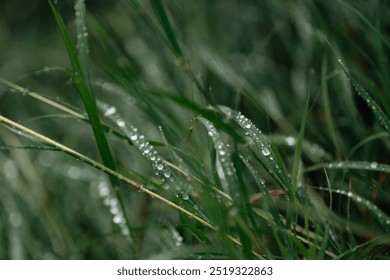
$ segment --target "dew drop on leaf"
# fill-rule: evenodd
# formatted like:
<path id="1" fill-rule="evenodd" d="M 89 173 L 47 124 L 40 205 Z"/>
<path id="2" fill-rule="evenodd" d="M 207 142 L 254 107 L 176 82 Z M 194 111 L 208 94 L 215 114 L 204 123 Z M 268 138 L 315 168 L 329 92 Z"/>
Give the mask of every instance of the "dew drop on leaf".
<path id="1" fill-rule="evenodd" d="M 157 170 L 161 170 L 160 171 L 164 168 L 163 164 L 159 163 L 161 164 L 159 164 L 156 166 Z"/>

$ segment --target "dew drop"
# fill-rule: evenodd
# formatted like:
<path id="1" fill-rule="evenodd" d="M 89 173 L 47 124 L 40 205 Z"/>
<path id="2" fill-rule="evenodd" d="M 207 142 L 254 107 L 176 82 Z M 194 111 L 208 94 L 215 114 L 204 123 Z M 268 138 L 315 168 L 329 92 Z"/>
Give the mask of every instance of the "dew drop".
<path id="1" fill-rule="evenodd" d="M 371 168 L 376 169 L 378 167 L 378 163 L 376 162 L 372 162 L 370 165 Z"/>
<path id="2" fill-rule="evenodd" d="M 271 154 L 271 152 L 268 148 L 264 147 L 261 152 L 263 152 L 261 153 L 265 156 L 267 156 Z"/>
<path id="3" fill-rule="evenodd" d="M 105 111 L 104 115 L 106 116 L 110 116 L 116 113 L 116 108 L 114 107 L 110 107 Z"/>
<path id="4" fill-rule="evenodd" d="M 136 134 L 134 134 L 130 136 L 130 138 L 132 141 L 136 141 L 138 139 L 138 135 Z"/>
<path id="5" fill-rule="evenodd" d="M 222 157 L 223 156 L 227 153 L 225 151 L 221 149 L 220 151 L 219 149 L 219 153 Z"/>
<path id="6" fill-rule="evenodd" d="M 251 124 L 247 124 L 246 126 L 245 124 L 245 128 L 250 129 L 251 128 Z"/>
<path id="7" fill-rule="evenodd" d="M 189 199 L 189 195 L 187 193 L 183 193 L 182 196 L 183 201 L 184 200 L 188 200 Z"/>

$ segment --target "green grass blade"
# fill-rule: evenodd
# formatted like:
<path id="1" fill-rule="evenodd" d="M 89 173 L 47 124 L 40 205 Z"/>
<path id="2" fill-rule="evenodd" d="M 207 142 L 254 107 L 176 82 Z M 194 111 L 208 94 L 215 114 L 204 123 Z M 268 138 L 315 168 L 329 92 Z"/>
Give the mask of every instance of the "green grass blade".
<path id="1" fill-rule="evenodd" d="M 62 18 L 59 12 L 52 2 L 53 1 L 49 1 L 50 6 L 55 17 L 58 26 L 61 32 L 62 37 L 67 50 L 68 55 L 72 65 L 72 70 L 71 75 L 82 99 L 89 119 L 95 136 L 95 140 L 97 144 L 100 154 L 105 165 L 110 168 L 115 170 L 115 166 L 113 158 L 105 135 L 97 111 L 95 101 L 89 89 L 87 81 L 76 52 L 68 31 Z"/>
<path id="2" fill-rule="evenodd" d="M 333 189 L 332 192 L 336 193 L 334 194 L 339 194 L 347 197 L 359 205 L 364 205 L 370 212 L 374 214 L 377 219 L 387 232 L 390 231 L 390 217 L 386 213 L 381 210 L 373 203 L 369 200 L 362 197 L 350 191 L 346 191 L 339 189 Z M 319 189 L 328 191 L 330 189 L 321 188 L 317 188 Z"/>
<path id="3" fill-rule="evenodd" d="M 222 185 L 225 185 L 225 189 L 230 195 L 233 200 L 234 205 L 240 208 L 242 207 L 243 203 L 241 195 L 241 191 L 239 185 L 234 164 L 230 157 L 228 148 L 222 139 L 219 133 L 211 121 L 201 116 L 198 117 L 198 118 L 202 124 L 207 128 L 208 134 L 212 140 L 217 156 L 217 165 L 220 164 L 221 168 L 219 174 Z M 216 168 L 218 169 L 218 165 Z"/>
<path id="4" fill-rule="evenodd" d="M 324 167 L 328 169 L 346 169 L 365 170 L 379 172 L 390 173 L 390 165 L 386 164 L 383 164 L 376 162 L 354 161 L 338 161 L 334 162 L 326 163 L 312 166 L 305 169 L 305 172 L 310 172 L 321 169 Z"/>
<path id="5" fill-rule="evenodd" d="M 90 83 L 89 60 L 89 55 L 88 34 L 88 30 L 86 24 L 86 15 L 85 0 L 76 0 L 75 6 L 76 24 L 77 36 L 77 40 L 76 49 L 77 47 L 79 61 L 89 88 L 90 89 Z"/>
<path id="6" fill-rule="evenodd" d="M 47 144 L 56 148 L 67 154 L 84 162 L 104 172 L 109 175 L 114 177 L 119 180 L 135 188 L 140 191 L 145 193 L 157 199 L 196 220 L 205 226 L 211 229 L 216 229 L 211 224 L 195 215 L 189 211 L 184 209 L 178 205 L 174 203 L 146 188 L 141 184 L 121 174 L 116 171 L 109 168 L 74 150 L 51 139 L 28 128 L 0 115 L 0 123 L 4 123 L 22 131 L 27 134 L 37 139 L 43 143 Z"/>
<path id="7" fill-rule="evenodd" d="M 258 186 L 259 190 L 263 196 L 269 211 L 271 214 L 273 218 L 276 225 L 283 227 L 284 225 L 280 217 L 280 213 L 278 209 L 272 199 L 270 193 L 265 184 L 265 182 L 251 164 L 250 164 L 248 159 L 241 155 L 240 156 L 240 157 L 242 161 L 248 169 L 251 174 L 255 180 L 257 186 Z"/>
<path id="8" fill-rule="evenodd" d="M 342 0 L 336 0 L 346 7 L 362 20 L 381 40 L 386 46 L 388 48 L 390 48 L 390 43 L 389 38 L 382 35 L 382 34 L 375 25 L 371 23 L 367 17 L 365 17 L 363 13 L 358 10 L 351 5 Z"/>

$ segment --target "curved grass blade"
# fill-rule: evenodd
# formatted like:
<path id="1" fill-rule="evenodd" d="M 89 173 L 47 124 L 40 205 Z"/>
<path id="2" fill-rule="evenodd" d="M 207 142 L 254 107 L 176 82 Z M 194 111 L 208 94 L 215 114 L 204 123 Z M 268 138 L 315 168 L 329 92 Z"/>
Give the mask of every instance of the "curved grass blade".
<path id="1" fill-rule="evenodd" d="M 305 172 L 310 172 L 324 168 L 331 169 L 346 169 L 365 170 L 379 172 L 390 173 L 390 165 L 386 164 L 377 163 L 377 162 L 355 161 L 338 161 L 334 162 L 321 164 L 318 164 L 305 169 Z"/>
<path id="2" fill-rule="evenodd" d="M 314 162 L 325 161 L 323 160 L 328 160 L 328 161 L 332 159 L 332 156 L 320 146 L 318 144 L 308 141 L 304 139 L 302 145 L 302 149 L 304 154 Z M 293 149 L 295 149 L 297 142 L 297 137 L 291 136 L 292 135 L 287 136 L 279 135 L 268 135 L 269 138 L 274 145 L 281 145 L 285 146 L 290 147 Z"/>
<path id="3" fill-rule="evenodd" d="M 90 87 L 78 57 L 69 33 L 59 12 L 52 2 L 49 0 L 50 7 L 54 15 L 62 36 L 72 67 L 70 74 L 78 90 L 81 97 L 94 133 L 97 145 L 104 164 L 111 169 L 115 170 L 115 164 L 105 135 L 103 129 L 97 110 L 95 101 L 90 90 Z M 110 177 L 112 182 L 113 186 L 117 185 L 114 179 Z"/>
<path id="4" fill-rule="evenodd" d="M 384 138 L 389 138 L 389 134 L 386 132 L 381 132 L 379 133 L 378 133 L 371 135 L 366 138 L 362 140 L 352 148 L 352 149 L 349 153 L 347 158 L 349 158 L 361 147 L 368 143 L 377 139 Z"/>
<path id="5" fill-rule="evenodd" d="M 290 189 L 291 185 L 290 179 L 288 177 L 283 164 L 280 160 L 280 157 L 274 152 L 272 147 L 267 138 L 251 121 L 239 112 L 237 112 L 227 107 L 223 106 L 219 106 L 220 110 L 233 120 L 240 126 L 245 130 L 245 134 L 249 136 L 260 150 L 261 158 L 260 156 L 261 162 L 276 181 L 286 190 Z"/>
<path id="6" fill-rule="evenodd" d="M 131 186 L 140 191 L 145 193 L 182 213 L 195 220 L 206 227 L 215 231 L 217 230 L 217 228 L 202 218 L 198 216 L 158 194 L 150 190 L 142 185 L 123 175 L 109 168 L 104 165 L 89 158 L 78 152 L 51 139 L 28 128 L 0 115 L 0 123 L 4 123 L 10 126 L 22 131 L 27 134 L 31 136 L 72 156 L 73 157 L 82 161 L 121 181 Z M 240 241 L 228 234 L 227 236 L 235 245 L 242 246 Z M 260 259 L 264 257 L 256 252 L 252 252 L 254 256 Z"/>

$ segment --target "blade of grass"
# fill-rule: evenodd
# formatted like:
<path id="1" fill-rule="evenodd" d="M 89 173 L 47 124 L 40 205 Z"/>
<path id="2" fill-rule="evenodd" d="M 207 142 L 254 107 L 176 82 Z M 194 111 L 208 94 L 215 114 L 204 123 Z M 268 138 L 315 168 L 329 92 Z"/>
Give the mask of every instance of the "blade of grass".
<path id="1" fill-rule="evenodd" d="M 85 74 L 81 65 L 75 49 L 68 31 L 62 18 L 59 12 L 52 2 L 49 0 L 50 7 L 54 15 L 62 36 L 72 67 L 70 74 L 75 83 L 83 102 L 90 122 L 95 136 L 95 140 L 97 144 L 100 154 L 105 165 L 111 169 L 115 170 L 115 166 L 114 161 L 98 115 L 96 105 L 88 84 Z M 110 177 L 113 185 L 116 186 L 117 184 L 114 179 Z"/>
<path id="2" fill-rule="evenodd" d="M 209 228 L 214 229 L 212 225 L 188 211 L 166 199 L 153 192 L 146 188 L 142 185 L 119 173 L 93 160 L 74 150 L 51 139 L 28 128 L 0 115 L 0 122 L 7 124 L 28 134 L 41 141 L 54 147 L 98 169 L 133 187 L 149 195 L 182 212 Z"/>
<path id="3" fill-rule="evenodd" d="M 334 161 L 336 162 L 327 163 L 323 163 L 312 166 L 305 169 L 305 172 L 310 172 L 318 170 L 323 168 L 332 169 L 345 169 L 366 170 L 378 172 L 390 173 L 390 165 L 386 164 L 377 163 L 377 162 L 355 161 Z"/>
<path id="4" fill-rule="evenodd" d="M 375 204 L 368 200 L 350 191 L 346 191 L 341 189 L 332 189 L 332 192 L 345 196 L 349 199 L 353 201 L 357 204 L 360 204 L 365 206 L 369 211 L 375 215 L 377 219 L 387 232 L 390 231 L 390 216 L 389 216 L 375 205 Z M 329 189 L 327 188 L 317 187 L 316 189 L 327 191 L 329 191 Z"/>
<path id="5" fill-rule="evenodd" d="M 346 7 L 362 20 L 381 40 L 386 46 L 388 48 L 390 48 L 390 45 L 389 38 L 382 35 L 382 34 L 378 28 L 373 25 L 369 20 L 368 18 L 364 16 L 364 14 L 355 8 L 351 5 L 342 0 L 336 0 L 340 3 Z"/>

